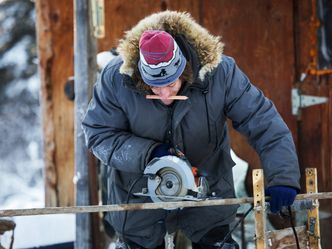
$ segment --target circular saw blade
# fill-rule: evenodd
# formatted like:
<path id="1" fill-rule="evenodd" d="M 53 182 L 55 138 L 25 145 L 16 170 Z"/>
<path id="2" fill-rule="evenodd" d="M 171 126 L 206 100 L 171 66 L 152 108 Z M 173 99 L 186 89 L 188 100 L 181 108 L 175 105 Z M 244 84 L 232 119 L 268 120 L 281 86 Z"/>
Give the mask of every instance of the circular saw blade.
<path id="1" fill-rule="evenodd" d="M 143 174 L 152 175 L 155 177 L 149 177 L 147 185 L 149 195 L 154 202 L 168 201 L 172 201 L 181 200 L 181 197 L 184 197 L 188 195 L 189 190 L 197 191 L 197 188 L 190 164 L 186 161 L 175 156 L 165 156 L 153 159 L 146 167 Z"/>
<path id="2" fill-rule="evenodd" d="M 161 182 L 156 190 L 156 194 L 158 195 L 165 196 L 171 196 L 169 197 L 175 196 L 177 197 L 184 196 L 188 193 L 188 189 L 184 186 L 181 176 L 180 176 L 178 171 L 177 171 L 173 168 L 169 167 L 165 167 L 158 172 L 158 174 L 161 178 Z M 163 201 L 173 201 L 172 198 L 162 197 L 159 198 Z"/>

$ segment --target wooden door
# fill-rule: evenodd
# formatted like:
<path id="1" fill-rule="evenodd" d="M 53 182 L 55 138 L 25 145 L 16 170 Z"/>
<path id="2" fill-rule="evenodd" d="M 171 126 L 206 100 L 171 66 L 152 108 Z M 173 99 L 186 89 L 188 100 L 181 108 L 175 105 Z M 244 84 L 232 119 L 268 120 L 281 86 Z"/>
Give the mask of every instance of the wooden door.
<path id="1" fill-rule="evenodd" d="M 265 95 L 273 101 L 292 132 L 298 151 L 302 177 L 301 182 L 302 192 L 305 192 L 305 168 L 314 167 L 318 170 L 318 183 L 320 192 L 332 190 L 332 160 L 331 156 L 332 140 L 331 127 L 332 107 L 331 100 L 327 103 L 302 109 L 300 116 L 294 116 L 292 112 L 291 89 L 297 87 L 305 94 L 311 95 L 331 97 L 331 77 L 327 74 L 322 76 L 310 75 L 301 83 L 299 81 L 302 73 L 306 72 L 308 65 L 317 57 L 317 29 L 319 25 L 316 20 L 312 21 L 315 13 L 316 1 L 262 1 L 258 0 L 250 1 L 241 0 L 229 1 L 203 1 L 200 20 L 202 24 L 210 30 L 213 34 L 222 35 L 226 45 L 225 53 L 234 57 L 238 64 L 249 77 L 254 84 L 264 91 Z M 248 162 L 252 168 L 260 167 L 260 161 L 253 149 L 248 146 L 246 139 L 231 129 L 232 147 L 238 155 Z M 322 248 L 328 248 L 331 240 L 328 234 L 332 227 L 331 216 L 332 209 L 331 200 L 321 201 L 322 220 L 321 222 Z"/>
<path id="2" fill-rule="evenodd" d="M 309 107 L 301 109 L 301 115 L 298 116 L 298 149 L 301 168 L 303 170 L 308 167 L 312 167 L 317 168 L 318 178 L 318 188 L 319 192 L 332 192 L 332 135 L 331 131 L 332 125 L 332 102 L 331 104 L 332 91 L 331 70 L 329 70 L 330 74 L 326 73 L 318 72 L 319 68 L 316 64 L 318 57 L 318 39 L 317 35 L 320 24 L 317 18 L 318 1 L 313 0 L 311 1 L 296 1 L 295 9 L 296 23 L 295 27 L 296 41 L 295 45 L 297 58 L 296 61 L 296 66 L 298 77 L 295 85 L 301 90 L 303 95 L 322 96 L 328 98 L 328 102 L 324 104 Z M 320 203 L 321 220 L 320 220 L 322 244 L 322 248 L 330 248 L 332 240 L 331 236 L 332 224 L 332 220 L 331 216 L 332 210 L 332 200 L 321 200 Z M 299 81 L 301 73 L 307 73 L 306 77 L 303 81 Z"/>

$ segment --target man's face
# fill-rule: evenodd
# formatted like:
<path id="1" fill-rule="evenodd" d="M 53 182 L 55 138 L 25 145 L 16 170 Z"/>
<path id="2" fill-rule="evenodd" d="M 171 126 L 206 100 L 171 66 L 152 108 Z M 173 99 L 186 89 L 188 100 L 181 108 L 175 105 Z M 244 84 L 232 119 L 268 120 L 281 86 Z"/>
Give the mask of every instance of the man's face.
<path id="1" fill-rule="evenodd" d="M 152 92 L 157 95 L 161 97 L 161 101 L 166 105 L 168 105 L 172 104 L 174 100 L 172 99 L 167 99 L 171 96 L 176 96 L 179 91 L 182 85 L 182 83 L 180 79 L 177 79 L 177 80 L 173 82 L 166 86 L 160 87 L 151 87 Z"/>

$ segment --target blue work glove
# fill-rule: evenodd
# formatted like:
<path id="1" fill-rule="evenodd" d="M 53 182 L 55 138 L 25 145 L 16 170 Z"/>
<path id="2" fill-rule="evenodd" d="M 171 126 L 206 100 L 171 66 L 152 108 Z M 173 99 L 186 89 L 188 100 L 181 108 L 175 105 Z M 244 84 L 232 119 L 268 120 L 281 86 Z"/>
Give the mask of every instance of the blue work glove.
<path id="1" fill-rule="evenodd" d="M 171 150 L 171 146 L 168 144 L 159 144 L 159 145 L 155 147 L 151 153 L 150 160 L 156 157 L 160 157 L 170 155 L 172 155 Z"/>
<path id="2" fill-rule="evenodd" d="M 271 198 L 269 202 L 270 204 L 270 208 L 271 212 L 276 213 L 281 210 L 282 206 L 288 206 L 292 205 L 294 201 L 297 194 L 297 189 L 287 186 L 271 186 L 266 189 L 266 194 L 267 196 L 271 196 Z"/>

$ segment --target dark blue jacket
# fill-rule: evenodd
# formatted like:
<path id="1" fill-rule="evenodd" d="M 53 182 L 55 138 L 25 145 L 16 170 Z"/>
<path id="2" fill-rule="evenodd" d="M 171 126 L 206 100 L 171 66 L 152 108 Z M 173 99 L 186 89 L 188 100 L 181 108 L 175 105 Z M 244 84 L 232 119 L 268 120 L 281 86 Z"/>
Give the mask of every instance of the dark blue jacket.
<path id="1" fill-rule="evenodd" d="M 297 156 L 291 134 L 272 102 L 263 95 L 262 91 L 255 87 L 238 67 L 233 59 L 221 54 L 222 44 L 210 35 L 197 28 L 197 32 L 202 35 L 193 37 L 189 34 L 175 30 L 165 30 L 175 37 L 188 62 L 192 65 L 194 78 L 193 82 L 185 82 L 180 94 L 190 97 L 185 101 L 178 101 L 170 107 L 164 105 L 159 101 L 145 99 L 148 90 L 133 80 L 133 76 L 138 56 L 130 38 L 143 30 L 139 23 L 126 37 L 119 48 L 121 55 L 110 62 L 103 71 L 95 86 L 93 96 L 83 123 L 87 144 L 97 158 L 112 168 L 111 184 L 109 198 L 111 203 L 124 202 L 130 185 L 143 171 L 150 159 L 151 151 L 160 143 L 169 143 L 183 152 L 192 165 L 196 166 L 202 174 L 206 176 L 211 189 L 218 197 L 229 198 L 234 197 L 234 192 L 232 168 L 234 164 L 230 155 L 230 146 L 226 120 L 231 119 L 235 129 L 246 136 L 261 158 L 267 186 L 280 185 L 291 186 L 300 189 L 299 180 L 300 176 Z M 183 210 L 181 227 L 190 238 L 197 241 L 207 229 L 217 225 L 230 223 L 235 215 L 237 206 L 223 206 L 221 207 L 209 207 Z M 111 217 L 116 230 L 121 230 L 121 214 L 115 212 Z M 132 215 L 132 220 L 125 226 L 129 229 L 138 222 L 143 222 L 141 217 Z M 133 192 L 140 191 L 145 183 L 139 183 Z M 154 212 L 150 212 L 151 225 L 155 223 Z M 179 23 L 189 21 L 180 14 Z M 160 216 L 163 210 L 155 211 L 156 218 Z M 209 57 L 209 52 L 213 59 L 201 59 L 205 56 Z M 204 217 L 204 222 L 200 219 L 196 220 L 195 216 Z M 206 47 L 202 46 L 198 39 L 202 39 Z M 172 11 L 163 15 L 175 15 Z M 144 198 L 135 202 L 151 200 Z M 181 30 L 181 25 L 176 26 Z"/>

